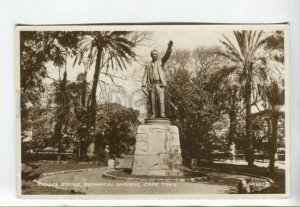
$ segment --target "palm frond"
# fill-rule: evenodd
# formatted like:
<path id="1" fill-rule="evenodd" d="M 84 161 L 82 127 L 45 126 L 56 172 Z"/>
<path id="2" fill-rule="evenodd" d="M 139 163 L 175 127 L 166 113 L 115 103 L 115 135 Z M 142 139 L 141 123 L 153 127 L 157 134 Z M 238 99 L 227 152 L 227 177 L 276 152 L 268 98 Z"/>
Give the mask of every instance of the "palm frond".
<path id="1" fill-rule="evenodd" d="M 220 40 L 221 43 L 226 47 L 227 51 L 226 51 L 228 55 L 234 56 L 230 59 L 237 59 L 235 60 L 240 61 L 242 62 L 243 60 L 240 54 L 231 42 L 228 42 L 228 43 L 224 41 Z M 230 41 L 226 38 L 224 38 L 228 40 L 226 41 Z"/>
<path id="2" fill-rule="evenodd" d="M 118 36 L 125 36 L 133 32 L 129 31 L 111 31 L 113 32 L 108 32 L 108 35 L 112 37 L 116 36 L 120 37 Z"/>
<path id="3" fill-rule="evenodd" d="M 236 55 L 237 54 L 240 58 L 239 59 L 243 60 L 243 58 L 241 54 L 231 41 L 224 35 L 223 36 L 227 41 L 231 47 L 231 51 L 232 49 Z"/>
<path id="4" fill-rule="evenodd" d="M 246 59 L 247 58 L 246 54 L 247 48 L 246 42 L 248 41 L 245 41 L 246 37 L 245 38 L 246 34 L 246 31 L 242 30 L 244 31 L 239 32 L 241 31 L 234 31 L 234 34 L 238 44 L 240 52 L 242 59 Z M 237 51 L 239 50 L 235 48 Z"/>
<path id="5" fill-rule="evenodd" d="M 131 48 L 135 46 L 135 43 L 128 39 L 124 37 L 117 37 L 113 39 L 116 43 L 121 43 L 125 45 L 126 45 Z"/>

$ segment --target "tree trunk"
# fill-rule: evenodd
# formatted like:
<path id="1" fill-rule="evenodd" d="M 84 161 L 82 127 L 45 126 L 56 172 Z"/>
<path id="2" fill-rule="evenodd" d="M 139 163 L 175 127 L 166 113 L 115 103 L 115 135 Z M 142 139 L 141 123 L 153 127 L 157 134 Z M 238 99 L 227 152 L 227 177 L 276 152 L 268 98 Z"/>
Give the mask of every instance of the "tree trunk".
<path id="1" fill-rule="evenodd" d="M 233 141 L 235 140 L 236 128 L 236 119 L 237 115 L 236 115 L 235 111 L 231 110 L 228 115 L 229 115 L 229 119 L 230 123 L 228 137 L 228 146 L 232 145 Z"/>
<path id="2" fill-rule="evenodd" d="M 271 173 L 274 173 L 275 169 L 275 155 L 277 152 L 277 138 L 278 124 L 278 120 L 279 118 L 277 113 L 275 112 L 277 111 L 273 111 L 271 116 L 272 120 L 271 119 L 272 125 L 272 133 L 270 147 L 271 147 L 270 152 L 270 162 L 269 169 Z"/>
<path id="3" fill-rule="evenodd" d="M 96 93 L 99 80 L 99 78 L 101 67 L 101 62 L 102 50 L 104 50 L 100 47 L 98 47 L 98 50 L 96 59 L 95 70 L 94 75 L 92 88 L 89 100 L 88 111 L 89 116 L 90 120 L 91 121 L 89 126 L 87 127 L 89 128 L 93 126 L 93 127 L 95 126 L 96 112 Z"/>
<path id="4" fill-rule="evenodd" d="M 60 160 L 61 146 L 62 136 L 61 131 L 62 133 L 62 126 L 63 124 L 60 117 L 59 117 L 55 125 L 54 132 L 54 141 L 59 144 L 57 145 L 58 149 L 58 153 L 57 162 L 61 161 Z"/>
<path id="5" fill-rule="evenodd" d="M 81 130 L 83 126 L 89 125 L 87 123 L 86 117 L 87 113 L 86 107 L 87 103 L 86 102 L 87 84 L 87 73 L 85 70 L 84 74 L 84 78 L 82 83 L 81 96 L 81 103 L 80 114 L 81 112 L 80 124 L 77 129 L 77 131 Z M 84 139 L 83 135 L 81 134 L 79 134 L 79 139 L 78 154 L 78 159 L 81 160 L 81 140 Z"/>
<path id="6" fill-rule="evenodd" d="M 55 128 L 55 136 L 58 136 L 58 156 L 57 160 L 58 164 L 60 162 L 61 154 L 62 148 L 61 150 L 62 138 L 62 128 L 64 123 L 63 122 L 63 116 L 65 115 L 64 112 L 62 112 L 66 109 L 64 109 L 64 104 L 66 104 L 65 100 L 66 88 L 67 78 L 67 74 L 65 70 L 63 77 L 63 79 L 60 84 L 61 98 L 62 99 L 60 103 L 62 107 L 61 106 L 62 110 L 64 110 L 58 115 L 57 122 Z"/>
<path id="7" fill-rule="evenodd" d="M 61 144 L 62 140 L 61 135 L 59 140 L 58 147 L 58 154 L 57 163 L 60 163 L 61 155 Z"/>
<path id="8" fill-rule="evenodd" d="M 84 75 L 84 79 L 82 85 L 82 95 L 81 99 L 82 97 L 81 102 L 82 108 L 85 108 L 86 104 L 86 95 L 87 81 L 87 72 L 85 71 Z"/>
<path id="9" fill-rule="evenodd" d="M 254 150 L 253 145 L 252 126 L 251 107 L 251 78 L 248 77 L 246 81 L 245 88 L 245 96 L 244 96 L 246 108 L 246 139 L 247 145 L 246 158 L 247 163 L 248 161 L 248 166 L 251 167 L 254 165 Z"/>
<path id="10" fill-rule="evenodd" d="M 79 142 L 78 155 L 78 159 L 81 160 L 81 156 L 82 158 L 81 153 L 81 139 Z"/>

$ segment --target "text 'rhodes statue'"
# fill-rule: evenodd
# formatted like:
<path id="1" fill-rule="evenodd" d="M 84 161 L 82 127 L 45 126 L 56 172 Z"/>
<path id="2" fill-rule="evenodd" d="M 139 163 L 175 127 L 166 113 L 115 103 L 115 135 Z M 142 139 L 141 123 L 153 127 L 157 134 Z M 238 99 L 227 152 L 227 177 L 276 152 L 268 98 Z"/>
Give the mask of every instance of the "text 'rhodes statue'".
<path id="1" fill-rule="evenodd" d="M 152 61 L 146 65 L 143 78 L 142 89 L 148 97 L 149 106 L 150 104 L 149 117 L 151 118 L 145 119 L 145 124 L 139 126 L 137 131 L 135 148 L 135 152 L 132 171 L 132 175 L 161 176 L 183 176 L 182 165 L 182 161 L 180 144 L 179 133 L 177 126 L 171 125 L 171 121 L 166 118 L 165 111 L 165 99 L 164 90 L 167 85 L 164 70 L 164 65 L 171 55 L 173 42 L 170 40 L 166 53 L 161 59 L 157 50 L 151 51 L 151 55 Z"/>

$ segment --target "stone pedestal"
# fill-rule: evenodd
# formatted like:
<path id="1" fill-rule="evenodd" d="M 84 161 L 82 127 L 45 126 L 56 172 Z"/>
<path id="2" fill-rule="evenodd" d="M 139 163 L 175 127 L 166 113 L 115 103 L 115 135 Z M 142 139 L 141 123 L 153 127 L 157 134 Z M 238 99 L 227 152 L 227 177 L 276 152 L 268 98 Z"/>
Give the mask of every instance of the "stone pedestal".
<path id="1" fill-rule="evenodd" d="M 175 126 L 170 124 L 170 120 L 164 119 L 154 118 L 156 119 L 147 119 L 144 125 L 139 125 L 136 137 L 135 152 L 132 171 L 132 175 L 161 176 L 183 176 L 182 165 L 182 161 L 178 128 Z"/>

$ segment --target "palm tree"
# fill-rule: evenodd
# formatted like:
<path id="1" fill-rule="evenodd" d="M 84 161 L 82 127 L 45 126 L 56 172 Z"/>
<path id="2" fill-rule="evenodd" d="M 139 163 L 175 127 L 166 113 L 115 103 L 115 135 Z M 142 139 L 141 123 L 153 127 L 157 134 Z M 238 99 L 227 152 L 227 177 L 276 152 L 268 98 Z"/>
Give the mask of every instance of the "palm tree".
<path id="1" fill-rule="evenodd" d="M 263 81 L 266 77 L 266 73 L 265 68 L 266 61 L 262 50 L 266 40 L 263 36 L 263 31 L 233 31 L 235 37 L 236 45 L 224 35 L 225 40 L 220 42 L 226 47 L 226 51 L 222 54 L 229 59 L 234 63 L 235 71 L 239 77 L 239 81 L 241 85 L 243 93 L 243 98 L 246 110 L 246 136 L 247 144 L 246 159 L 249 166 L 253 166 L 254 159 L 254 155 L 252 129 L 251 113 L 252 97 L 252 92 L 256 87 L 258 82 Z"/>
<path id="2" fill-rule="evenodd" d="M 58 67 L 59 73 L 59 80 L 61 80 L 61 67 L 62 69 L 66 62 L 66 52 L 59 44 L 55 44 L 51 50 L 50 51 L 50 58 L 52 61 L 54 66 L 57 67 Z"/>
<path id="3" fill-rule="evenodd" d="M 60 162 L 62 147 L 62 140 L 63 142 L 62 131 L 67 129 L 66 125 L 70 111 L 70 101 L 69 94 L 67 94 L 66 86 L 67 84 L 67 63 L 66 65 L 67 56 L 68 52 L 66 48 L 61 47 L 61 45 L 57 44 L 56 43 L 52 49 L 51 49 L 50 53 L 51 59 L 53 62 L 54 66 L 58 67 L 59 71 L 59 79 L 58 83 L 54 83 L 55 88 L 54 101 L 56 104 L 55 117 L 55 121 L 54 132 L 53 136 L 58 145 L 58 156 L 57 161 Z M 60 71 L 63 66 L 65 66 L 65 70 L 63 74 L 63 78 L 61 81 L 60 72 Z M 64 130 L 63 128 L 65 125 Z"/>
<path id="4" fill-rule="evenodd" d="M 277 141 L 278 123 L 279 117 L 283 114 L 280 110 L 281 106 L 284 105 L 284 90 L 282 86 L 279 86 L 282 84 L 278 84 L 278 83 L 274 81 L 268 86 L 264 87 L 264 93 L 266 97 L 268 105 L 269 105 L 267 111 L 270 115 L 271 123 L 271 140 L 269 141 L 270 145 L 270 162 L 269 169 L 271 173 L 273 173 L 275 169 L 275 155 L 277 152 Z"/>
<path id="5" fill-rule="evenodd" d="M 271 125 L 272 133 L 271 131 L 270 152 L 270 162 L 269 169 L 272 174 L 275 169 L 275 155 L 277 151 L 277 143 L 278 135 L 277 137 L 278 128 L 278 124 L 279 116 L 283 115 L 284 117 L 284 112 L 280 111 L 281 106 L 284 105 L 284 79 L 279 76 L 279 79 L 277 76 L 277 80 L 273 78 L 270 78 L 270 84 L 263 87 L 263 94 L 265 95 L 264 99 L 268 104 L 268 110 L 270 115 L 271 121 Z M 284 66 L 284 35 L 283 31 L 276 31 L 267 38 L 266 48 L 274 51 L 272 59 L 278 64 L 278 68 L 274 63 L 271 67 L 277 69 Z"/>
<path id="6" fill-rule="evenodd" d="M 99 81 L 99 77 L 102 69 L 106 66 L 106 71 L 110 68 L 115 69 L 119 68 L 120 70 L 126 69 L 126 64 L 131 62 L 135 57 L 136 55 L 133 49 L 135 42 L 130 40 L 130 36 L 132 32 L 126 31 L 97 31 L 95 32 L 90 32 L 83 36 L 79 42 L 78 46 L 79 50 L 76 58 L 74 63 L 78 62 L 80 65 L 86 58 L 85 65 L 86 63 L 89 67 L 95 64 L 94 74 L 92 87 L 91 92 L 88 98 L 87 103 L 87 110 L 90 117 L 90 122 L 88 128 L 93 127 L 95 128 L 96 112 L 96 96 L 97 88 Z M 103 72 L 104 75 L 108 73 Z"/>

